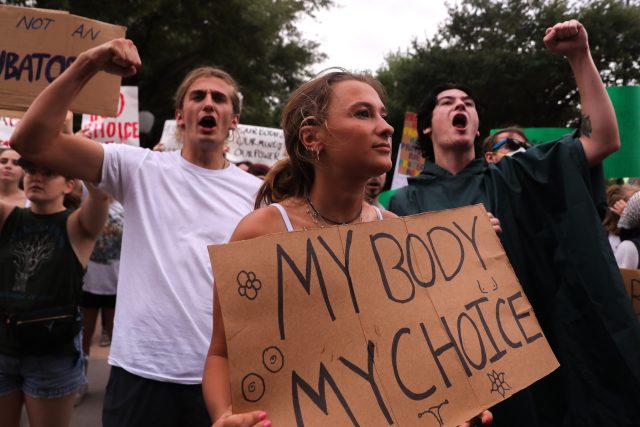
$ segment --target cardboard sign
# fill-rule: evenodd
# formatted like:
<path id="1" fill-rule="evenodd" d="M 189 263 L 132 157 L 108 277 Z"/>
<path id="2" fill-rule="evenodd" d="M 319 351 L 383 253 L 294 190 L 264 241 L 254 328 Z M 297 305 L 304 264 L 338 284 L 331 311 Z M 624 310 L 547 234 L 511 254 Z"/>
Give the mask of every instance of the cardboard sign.
<path id="1" fill-rule="evenodd" d="M 126 28 L 80 17 L 63 12 L 1 5 L 0 10 L 0 26 L 3 30 L 0 54 L 0 109 L 25 111 L 40 92 L 74 62 L 78 54 L 93 47 L 115 38 L 124 37 Z M 71 110 L 75 112 L 111 116 L 115 115 L 118 104 L 118 91 L 121 78 L 102 72 L 89 81 L 72 104 Z"/>
<path id="2" fill-rule="evenodd" d="M 121 86 L 117 112 L 114 118 L 97 115 L 83 115 L 81 129 L 88 131 L 90 138 L 102 143 L 115 143 L 132 145 L 136 146 L 140 146 L 139 133 L 138 89 L 138 87 L 132 86 Z"/>
<path id="3" fill-rule="evenodd" d="M 417 114 L 408 111 L 405 115 L 402 138 L 397 157 L 395 167 L 391 188 L 394 189 L 403 187 L 407 185 L 407 178 L 410 176 L 418 176 L 423 169 L 425 161 L 417 140 Z"/>
<path id="4" fill-rule="evenodd" d="M 7 117 L 0 117 L 0 148 L 10 148 L 9 142 L 10 138 L 14 131 L 20 119 L 13 118 Z"/>
<path id="5" fill-rule="evenodd" d="M 247 125 L 240 124 L 233 134 L 228 140 L 229 149 L 227 153 L 227 159 L 233 162 L 250 161 L 253 163 L 261 163 L 271 166 L 286 155 L 284 139 L 284 134 L 281 129 Z"/>
<path id="6" fill-rule="evenodd" d="M 555 370 L 558 364 L 481 205 L 468 207 L 389 220 L 265 236 L 247 241 L 208 247 L 226 331 L 234 413 L 265 409 L 275 425 L 318 426 L 322 425 L 403 426 L 456 426 Z"/>
<path id="7" fill-rule="evenodd" d="M 627 292 L 631 298 L 634 312 L 639 319 L 640 317 L 640 270 L 634 269 L 620 269 L 624 284 Z"/>

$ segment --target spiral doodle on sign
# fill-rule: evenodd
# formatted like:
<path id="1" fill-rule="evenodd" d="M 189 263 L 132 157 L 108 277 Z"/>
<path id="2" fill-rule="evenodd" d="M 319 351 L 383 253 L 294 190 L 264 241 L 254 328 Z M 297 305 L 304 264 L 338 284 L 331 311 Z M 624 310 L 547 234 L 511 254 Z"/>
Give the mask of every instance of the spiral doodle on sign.
<path id="1" fill-rule="evenodd" d="M 282 369 L 284 365 L 284 357 L 280 349 L 275 346 L 267 347 L 263 352 L 263 363 L 265 367 L 269 372 L 276 373 Z"/>
<path id="2" fill-rule="evenodd" d="M 259 375 L 255 373 L 250 373 L 243 378 L 242 383 L 242 393 L 245 400 L 249 402 L 257 402 L 263 397 L 266 387 L 263 378 Z"/>

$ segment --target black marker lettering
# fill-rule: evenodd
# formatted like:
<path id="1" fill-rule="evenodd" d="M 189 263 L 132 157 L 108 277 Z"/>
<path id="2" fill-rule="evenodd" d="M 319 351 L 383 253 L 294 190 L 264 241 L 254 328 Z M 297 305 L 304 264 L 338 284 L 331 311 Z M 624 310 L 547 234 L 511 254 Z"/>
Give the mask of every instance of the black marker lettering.
<path id="1" fill-rule="evenodd" d="M 398 345 L 401 336 L 405 334 L 410 334 L 411 332 L 409 328 L 400 328 L 394 336 L 392 344 L 392 354 L 391 356 L 394 373 L 397 383 L 406 396 L 413 400 L 422 400 L 427 398 L 433 394 L 436 390 L 436 386 L 433 385 L 423 392 L 418 393 L 411 390 L 405 385 L 400 377 L 397 364 Z"/>
<path id="2" fill-rule="evenodd" d="M 431 287 L 435 282 L 436 277 L 435 262 L 432 254 L 425 242 L 417 235 L 411 233 L 407 235 L 406 243 L 406 247 L 407 259 L 410 273 L 413 278 L 418 285 L 427 288 Z M 429 281 L 423 281 L 418 278 L 413 266 L 413 262 L 411 254 L 413 253 L 411 242 L 412 238 L 418 240 L 428 255 L 430 262 L 431 277 Z M 423 266 L 425 264 L 420 264 Z"/>
<path id="3" fill-rule="evenodd" d="M 345 250 L 345 259 L 344 264 L 340 261 L 335 253 L 321 236 L 318 237 L 318 239 L 323 246 L 327 251 L 346 277 L 353 306 L 356 313 L 359 313 L 359 309 L 354 289 L 352 280 L 349 269 L 350 253 L 353 231 L 348 229 Z"/>
<path id="4" fill-rule="evenodd" d="M 477 256 L 484 270 L 488 270 L 487 269 L 486 265 L 479 251 L 478 245 L 476 239 L 476 225 L 478 217 L 474 215 L 472 228 L 470 237 L 455 221 L 453 223 L 454 225 L 472 245 Z"/>
<path id="5" fill-rule="evenodd" d="M 529 310 L 526 311 L 518 315 L 514 306 L 513 301 L 517 299 L 522 297 L 522 293 L 519 291 L 511 296 L 507 298 L 513 315 L 520 330 L 525 340 L 528 344 L 532 343 L 538 339 L 543 337 L 541 331 L 531 337 L 527 335 L 520 321 L 522 319 L 530 316 L 531 314 Z"/>
<path id="6" fill-rule="evenodd" d="M 454 232 L 449 229 L 445 227 L 440 226 L 436 226 L 429 230 L 427 233 L 428 238 L 433 250 L 436 260 L 446 282 L 453 279 L 460 271 L 462 267 L 464 260 L 465 255 L 463 246 L 460 239 Z M 447 233 L 453 237 L 457 243 L 460 251 L 459 261 L 457 266 L 452 273 L 448 274 L 445 271 L 432 238 L 433 233 L 437 231 Z M 448 245 L 448 249 L 450 249 L 450 245 Z"/>
<path id="7" fill-rule="evenodd" d="M 317 256 L 310 239 L 307 239 L 307 250 L 305 275 L 303 275 L 289 255 L 285 251 L 280 244 L 277 245 L 278 285 L 278 318 L 280 337 L 283 341 L 285 338 L 284 312 L 284 292 L 283 259 L 287 263 L 308 295 L 310 295 L 311 289 L 311 281 L 312 263 L 315 268 L 324 302 L 332 321 L 336 319 L 332 309 L 324 280 Z"/>
<path id="8" fill-rule="evenodd" d="M 367 350 L 368 359 L 367 362 L 367 370 L 366 372 L 362 369 L 343 357 L 338 358 L 341 362 L 355 373 L 364 379 L 368 382 L 375 397 L 379 407 L 381 410 L 389 425 L 393 425 L 394 423 L 390 413 L 386 406 L 381 394 L 378 386 L 375 381 L 374 370 L 374 353 L 375 347 L 373 342 L 368 341 Z"/>
<path id="9" fill-rule="evenodd" d="M 379 233 L 370 236 L 371 245 L 379 270 L 382 282 L 388 298 L 394 302 L 403 303 L 411 301 L 415 295 L 415 286 L 410 275 L 405 268 L 402 267 L 404 260 L 404 255 L 400 244 L 393 235 L 386 233 Z M 395 244 L 399 251 L 399 259 L 392 269 L 402 272 L 407 278 L 411 288 L 411 291 L 409 296 L 403 299 L 394 295 L 391 289 L 383 263 L 379 252 L 377 248 L 377 241 L 384 238 L 391 241 Z M 390 254 L 389 250 L 386 254 Z"/>
<path id="10" fill-rule="evenodd" d="M 295 370 L 292 371 L 292 400 L 296 421 L 297 427 L 303 427 L 304 425 L 298 389 L 301 389 L 324 414 L 328 415 L 328 412 L 325 389 L 325 384 L 329 384 L 348 416 L 354 426 L 359 426 L 357 421 L 348 404 L 328 371 L 325 367 L 323 363 L 320 363 L 319 377 L 318 382 L 317 392 L 305 381 L 299 376 Z"/>
<path id="11" fill-rule="evenodd" d="M 487 359 L 484 345 L 479 329 L 475 323 L 467 313 L 461 313 L 458 317 L 457 321 L 458 333 L 458 337 L 460 342 L 460 346 L 465 357 L 471 366 L 478 370 L 483 369 L 486 364 Z M 475 331 L 477 336 L 480 348 L 480 352 L 481 356 L 480 360 L 477 364 L 472 360 L 465 348 L 464 341 L 462 335 L 462 320 L 466 318 Z"/>
<path id="12" fill-rule="evenodd" d="M 503 338 L 508 345 L 512 348 L 518 348 L 522 346 L 522 344 L 520 341 L 514 342 L 507 336 L 502 325 L 500 313 L 500 306 L 506 302 L 501 298 L 499 298 L 496 303 L 496 318 L 499 330 Z"/>
<path id="13" fill-rule="evenodd" d="M 487 297 L 482 297 L 464 306 L 467 311 L 475 307 L 486 334 L 488 338 L 494 349 L 495 353 L 489 360 L 493 363 L 500 359 L 506 354 L 506 350 L 501 350 L 499 349 L 491 331 L 482 312 L 480 305 L 481 304 L 488 301 Z"/>
<path id="14" fill-rule="evenodd" d="M 466 373 L 467 377 L 471 377 L 471 373 L 458 346 L 453 337 L 445 318 L 441 316 L 441 321 L 449 338 L 449 342 L 436 349 L 433 345 L 425 325 L 421 322 L 421 328 L 435 362 L 440 372 L 442 378 L 447 388 L 451 388 L 451 384 L 442 365 L 439 360 L 439 357 L 446 351 L 452 348 L 454 349 Z"/>

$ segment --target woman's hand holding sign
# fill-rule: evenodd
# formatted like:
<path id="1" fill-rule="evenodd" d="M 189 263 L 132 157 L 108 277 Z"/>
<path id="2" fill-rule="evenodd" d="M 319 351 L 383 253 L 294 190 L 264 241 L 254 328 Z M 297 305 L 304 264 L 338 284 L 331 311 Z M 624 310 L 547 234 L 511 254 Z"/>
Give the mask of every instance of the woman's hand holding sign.
<path id="1" fill-rule="evenodd" d="M 491 425 L 493 420 L 493 414 L 489 411 L 485 410 L 479 415 L 473 419 L 463 424 L 458 427 L 475 427 L 486 426 Z"/>
<path id="2" fill-rule="evenodd" d="M 263 411 L 255 411 L 247 413 L 235 414 L 231 414 L 231 407 L 229 407 L 227 411 L 215 421 L 212 427 L 271 427 L 271 421 L 267 419 L 267 413 Z"/>
<path id="3" fill-rule="evenodd" d="M 267 413 L 263 411 L 257 411 L 239 414 L 231 414 L 231 407 L 211 426 L 214 427 L 272 427 L 271 421 L 267 419 Z M 459 426 L 460 427 L 467 427 L 486 426 L 491 424 L 494 419 L 490 411 L 484 411 L 479 416 Z"/>

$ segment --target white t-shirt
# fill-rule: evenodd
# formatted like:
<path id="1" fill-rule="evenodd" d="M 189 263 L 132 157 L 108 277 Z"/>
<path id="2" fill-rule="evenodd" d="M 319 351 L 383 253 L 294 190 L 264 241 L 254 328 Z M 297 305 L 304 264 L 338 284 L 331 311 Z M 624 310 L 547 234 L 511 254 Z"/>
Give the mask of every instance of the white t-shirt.
<path id="1" fill-rule="evenodd" d="M 620 236 L 616 235 L 612 233 L 608 233 L 608 240 L 611 246 L 614 253 L 621 242 Z"/>
<path id="2" fill-rule="evenodd" d="M 222 170 L 212 170 L 199 167 L 182 158 L 180 151 L 158 152 L 129 146 L 112 144 L 104 146 L 105 155 L 100 186 L 125 206 L 124 228 L 113 339 L 108 362 L 144 378 L 183 384 L 198 384 L 202 382 L 203 368 L 212 333 L 213 278 L 207 248 L 209 244 L 227 242 L 240 219 L 252 210 L 256 193 L 262 181 L 232 165 Z"/>
<path id="3" fill-rule="evenodd" d="M 124 213 L 122 205 L 118 202 L 114 200 L 109 204 L 109 212 L 107 220 L 102 232 L 97 241 L 91 255 L 83 281 L 83 290 L 90 293 L 100 295 L 115 295 L 117 292 L 117 286 L 124 220 Z"/>
<path id="4" fill-rule="evenodd" d="M 616 249 L 614 254 L 619 268 L 636 269 L 638 268 L 639 260 L 639 256 L 637 248 L 634 243 L 630 240 L 625 240 L 620 243 Z"/>

